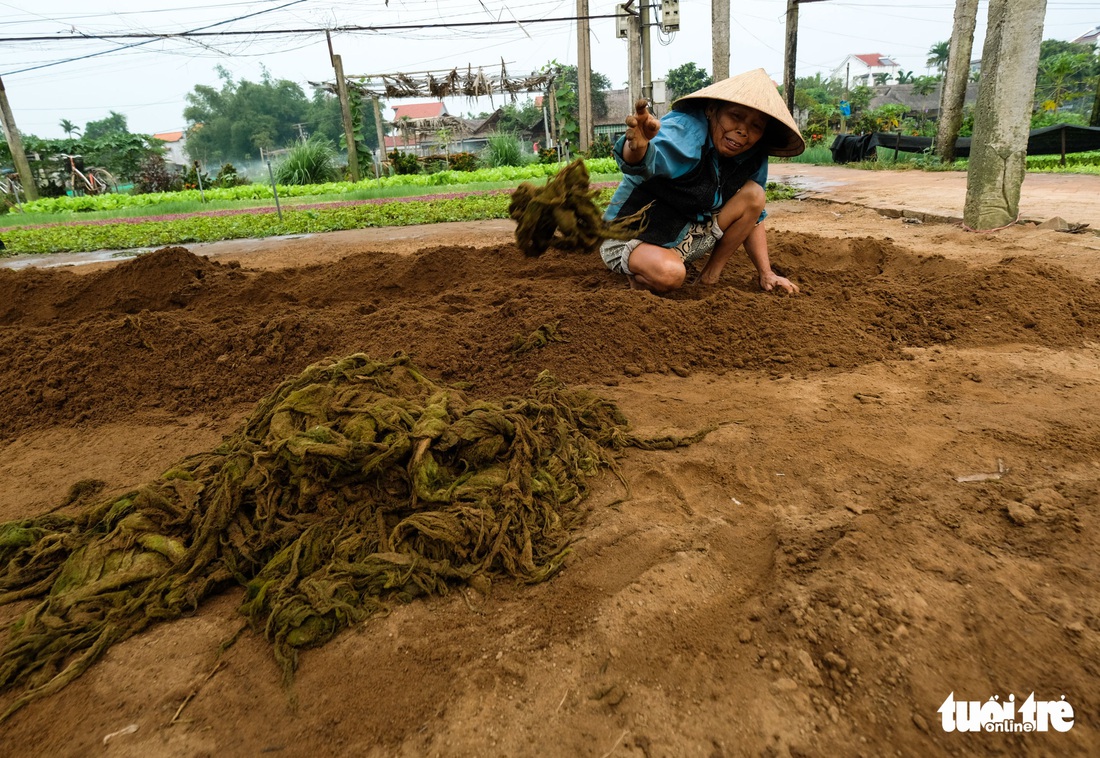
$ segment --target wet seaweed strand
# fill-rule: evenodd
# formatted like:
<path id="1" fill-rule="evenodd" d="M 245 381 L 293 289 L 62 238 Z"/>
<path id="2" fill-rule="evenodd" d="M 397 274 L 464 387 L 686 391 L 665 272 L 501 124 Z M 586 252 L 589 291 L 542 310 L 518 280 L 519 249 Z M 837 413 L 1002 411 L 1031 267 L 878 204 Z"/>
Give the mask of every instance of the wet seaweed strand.
<path id="1" fill-rule="evenodd" d="M 544 372 L 527 395 L 496 402 L 469 400 L 460 391 L 431 382 L 404 355 L 378 361 L 361 354 L 315 364 L 262 401 L 239 430 L 217 449 L 184 459 L 153 482 L 117 498 L 106 499 L 72 516 L 56 514 L 0 524 L 0 605 L 32 599 L 38 602 L 15 619 L 0 650 L 0 691 L 23 687 L 0 720 L 37 698 L 56 692 L 85 671 L 111 646 L 162 620 L 178 618 L 233 581 L 247 588 L 241 612 L 271 642 L 289 683 L 300 649 L 324 643 L 338 631 L 383 610 L 387 602 L 446 592 L 457 582 L 485 589 L 495 576 L 539 583 L 561 568 L 580 515 L 588 477 L 615 466 L 615 455 L 625 447 L 667 448 L 698 441 L 709 429 L 687 438 L 639 439 L 615 405 L 587 391 L 568 388 Z"/>
<path id="2" fill-rule="evenodd" d="M 570 252 L 591 253 L 598 249 L 604 240 L 613 239 L 628 240 L 637 237 L 646 208 L 630 217 L 610 222 L 606 221 L 594 200 L 600 191 L 590 189 L 588 171 L 582 159 L 577 159 L 565 167 L 541 187 L 526 182 L 519 185 L 513 193 L 509 207 L 509 215 L 517 224 L 515 235 L 518 247 L 528 256 L 540 256 L 551 246 Z"/>

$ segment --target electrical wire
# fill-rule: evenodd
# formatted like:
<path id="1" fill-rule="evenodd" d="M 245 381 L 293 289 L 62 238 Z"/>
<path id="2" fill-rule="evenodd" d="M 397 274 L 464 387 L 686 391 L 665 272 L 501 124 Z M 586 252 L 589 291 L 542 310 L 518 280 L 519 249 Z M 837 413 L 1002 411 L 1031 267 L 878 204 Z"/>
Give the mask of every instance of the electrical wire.
<path id="1" fill-rule="evenodd" d="M 157 39 L 163 39 L 165 35 L 159 35 L 141 42 L 137 42 L 108 50 L 104 50 L 64 60 L 21 69 L 0 74 L 0 76 L 7 76 L 97 57 L 121 50 L 142 46 L 149 44 Z M 268 9 L 199 27 L 188 34 L 203 34 L 204 30 L 257 16 L 309 1 L 310 0 L 289 0 L 291 1 L 275 8 Z M 114 39 L 114 35 L 96 35 L 95 39 Z"/>

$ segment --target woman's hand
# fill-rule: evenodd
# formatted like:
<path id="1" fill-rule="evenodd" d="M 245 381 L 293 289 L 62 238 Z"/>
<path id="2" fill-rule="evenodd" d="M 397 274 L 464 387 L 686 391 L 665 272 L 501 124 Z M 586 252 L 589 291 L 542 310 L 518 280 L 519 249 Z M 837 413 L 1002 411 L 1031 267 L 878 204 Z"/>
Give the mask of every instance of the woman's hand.
<path id="1" fill-rule="evenodd" d="M 798 286 L 793 283 L 786 278 L 778 275 L 769 269 L 769 270 L 761 274 L 759 278 L 760 287 L 765 291 L 771 291 L 778 287 L 790 294 L 797 294 L 799 290 Z"/>
<path id="2" fill-rule="evenodd" d="M 644 158 L 647 151 L 649 141 L 657 134 L 660 128 L 660 120 L 647 109 L 648 101 L 643 98 L 637 100 L 635 104 L 635 112 L 624 119 L 627 127 L 623 152 L 623 157 L 627 164 L 636 164 Z"/>

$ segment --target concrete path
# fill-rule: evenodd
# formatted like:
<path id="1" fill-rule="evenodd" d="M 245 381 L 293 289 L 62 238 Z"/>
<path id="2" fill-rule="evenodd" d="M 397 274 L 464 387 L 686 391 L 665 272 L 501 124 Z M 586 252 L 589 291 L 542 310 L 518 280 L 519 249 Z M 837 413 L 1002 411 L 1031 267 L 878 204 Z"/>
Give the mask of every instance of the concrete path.
<path id="1" fill-rule="evenodd" d="M 902 212 L 937 220 L 962 222 L 967 176 L 965 172 L 932 172 L 916 170 L 893 170 L 870 171 L 830 165 L 823 166 L 773 161 L 769 166 L 769 180 L 784 183 L 805 191 L 804 197 L 855 204 L 890 213 Z M 1090 230 L 1100 233 L 1100 175 L 1029 173 L 1023 182 L 1020 205 L 1021 221 L 1042 222 L 1059 216 L 1070 224 L 1088 224 Z"/>

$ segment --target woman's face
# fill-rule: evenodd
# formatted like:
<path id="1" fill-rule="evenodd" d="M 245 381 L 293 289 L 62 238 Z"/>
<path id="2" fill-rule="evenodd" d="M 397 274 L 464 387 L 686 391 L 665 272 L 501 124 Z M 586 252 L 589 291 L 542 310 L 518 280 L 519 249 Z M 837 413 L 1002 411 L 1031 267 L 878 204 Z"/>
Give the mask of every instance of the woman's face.
<path id="1" fill-rule="evenodd" d="M 768 116 L 762 112 L 749 106 L 732 103 L 715 103 L 706 110 L 710 127 L 710 134 L 712 141 L 721 156 L 730 157 L 742 154 L 754 146 L 763 136 L 769 120 Z"/>

